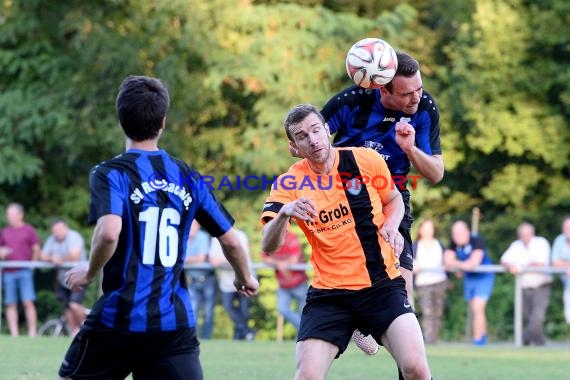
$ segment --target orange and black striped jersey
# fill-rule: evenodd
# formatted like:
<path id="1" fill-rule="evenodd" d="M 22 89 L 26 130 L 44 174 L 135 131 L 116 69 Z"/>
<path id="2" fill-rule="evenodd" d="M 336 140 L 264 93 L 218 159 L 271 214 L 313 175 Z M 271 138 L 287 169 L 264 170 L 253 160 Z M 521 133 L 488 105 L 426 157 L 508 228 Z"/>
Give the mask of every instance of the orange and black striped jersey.
<path id="1" fill-rule="evenodd" d="M 399 262 L 389 244 L 381 237 L 379 232 L 385 220 L 381 199 L 387 197 L 394 188 L 390 173 L 383 158 L 372 149 L 364 148 L 333 148 L 335 162 L 330 173 L 326 175 L 318 175 L 310 167 L 308 161 L 304 159 L 293 164 L 286 173 L 278 177 L 264 206 L 262 216 L 262 222 L 266 223 L 275 216 L 284 205 L 301 197 L 311 198 L 316 205 L 318 217 L 312 222 L 306 222 L 295 218 L 308 240 L 312 248 L 310 261 L 314 269 L 313 287 L 324 289 L 345 289 L 356 290 L 365 288 L 385 279 L 393 279 L 400 275 Z"/>

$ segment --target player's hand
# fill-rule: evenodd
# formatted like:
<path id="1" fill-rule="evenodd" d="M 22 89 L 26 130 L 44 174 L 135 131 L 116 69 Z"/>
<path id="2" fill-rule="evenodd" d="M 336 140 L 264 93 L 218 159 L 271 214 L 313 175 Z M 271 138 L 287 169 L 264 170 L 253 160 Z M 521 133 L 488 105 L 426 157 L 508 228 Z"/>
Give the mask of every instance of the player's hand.
<path id="1" fill-rule="evenodd" d="M 390 244 L 390 245 L 394 250 L 394 254 L 399 258 L 403 250 L 404 244 L 404 240 L 397 227 L 394 227 L 385 223 L 380 230 L 380 234 L 383 239 Z"/>
<path id="2" fill-rule="evenodd" d="M 286 216 L 290 217 L 294 217 L 305 221 L 312 222 L 317 218 L 316 206 L 314 202 L 308 198 L 302 197 L 298 199 L 283 206 L 280 212 L 283 212 Z"/>
<path id="3" fill-rule="evenodd" d="M 88 266 L 85 264 L 81 264 L 66 272 L 64 279 L 66 285 L 70 290 L 75 291 L 81 290 L 84 287 L 93 281 L 95 277 L 91 277 L 87 274 L 88 270 Z"/>
<path id="4" fill-rule="evenodd" d="M 405 153 L 408 153 L 415 145 L 415 129 L 408 123 L 399 121 L 395 125 L 395 132 L 396 142 Z"/>
<path id="5" fill-rule="evenodd" d="M 256 278 L 251 275 L 246 281 L 238 281 L 238 279 L 234 280 L 234 284 L 239 294 L 248 297 L 255 296 L 258 292 L 259 284 Z"/>

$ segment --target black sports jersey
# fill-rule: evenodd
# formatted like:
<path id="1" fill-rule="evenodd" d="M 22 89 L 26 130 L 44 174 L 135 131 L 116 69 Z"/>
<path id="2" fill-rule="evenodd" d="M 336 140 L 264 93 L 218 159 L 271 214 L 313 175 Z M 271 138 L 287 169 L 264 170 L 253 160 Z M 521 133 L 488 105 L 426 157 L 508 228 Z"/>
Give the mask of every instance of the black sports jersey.
<path id="1" fill-rule="evenodd" d="M 410 162 L 408 158 L 396 142 L 395 133 L 395 124 L 399 121 L 406 121 L 415 128 L 416 146 L 428 155 L 441 154 L 439 120 L 439 112 L 433 98 L 425 90 L 421 98 L 417 112 L 412 115 L 384 108 L 380 100 L 381 92 L 377 89 L 364 89 L 357 86 L 353 86 L 342 91 L 331 98 L 321 111 L 334 137 L 333 144 L 340 147 L 366 147 L 374 149 L 383 156 L 393 176 L 406 176 L 410 169 Z"/>
<path id="2" fill-rule="evenodd" d="M 101 163 L 92 170 L 90 178 L 91 199 L 89 217 L 89 223 L 95 223 L 100 217 L 110 214 L 122 216 L 122 227 L 117 248 L 109 262 L 104 266 L 103 295 L 97 302 L 87 322 L 98 321 L 109 327 L 136 332 L 155 331 L 167 331 L 195 326 L 196 322 L 191 306 L 183 269 L 190 226 L 194 218 L 214 237 L 220 236 L 230 229 L 234 222 L 232 218 L 209 190 L 199 185 L 199 174 L 185 163 L 170 156 L 164 151 L 147 151 L 132 149 L 108 161 Z"/>

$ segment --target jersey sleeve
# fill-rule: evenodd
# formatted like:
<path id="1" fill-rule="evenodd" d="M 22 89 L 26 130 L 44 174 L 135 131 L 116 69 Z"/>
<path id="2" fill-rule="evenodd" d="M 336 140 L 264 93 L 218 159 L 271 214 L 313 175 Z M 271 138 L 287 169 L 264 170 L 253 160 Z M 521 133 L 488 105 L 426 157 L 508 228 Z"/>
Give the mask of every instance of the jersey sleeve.
<path id="1" fill-rule="evenodd" d="M 205 230 L 213 237 L 219 237 L 225 233 L 234 225 L 235 221 L 229 212 L 225 208 L 222 203 L 218 201 L 210 189 L 201 189 L 195 193 L 197 194 L 199 203 L 196 215 L 196 219 Z"/>
<path id="2" fill-rule="evenodd" d="M 419 125 L 416 126 L 416 146 L 427 154 L 432 155 L 439 155 L 442 153 L 440 141 L 440 126 L 439 121 L 440 117 L 438 108 L 433 97 L 429 94 L 425 92 L 422 107 L 423 111 L 422 116 L 419 121 Z"/>
<path id="3" fill-rule="evenodd" d="M 342 124 L 342 116 L 340 111 L 341 105 L 340 101 L 338 99 L 338 95 L 336 95 L 330 99 L 321 110 L 321 113 L 325 120 L 328 125 L 331 134 L 335 134 L 341 128 Z"/>
<path id="4" fill-rule="evenodd" d="M 95 224 L 99 218 L 105 215 L 112 214 L 123 216 L 123 206 L 128 192 L 122 190 L 120 173 L 116 170 L 110 170 L 101 165 L 92 170 L 90 177 L 90 204 L 88 220 L 89 224 Z"/>
<path id="5" fill-rule="evenodd" d="M 274 186 L 271 191 L 269 197 L 266 198 L 266 201 L 263 207 L 261 219 L 262 224 L 265 224 L 275 217 L 282 207 L 286 204 L 296 199 L 293 190 L 284 189 L 283 186 Z M 277 179 L 277 183 L 283 183 L 284 174 Z"/>

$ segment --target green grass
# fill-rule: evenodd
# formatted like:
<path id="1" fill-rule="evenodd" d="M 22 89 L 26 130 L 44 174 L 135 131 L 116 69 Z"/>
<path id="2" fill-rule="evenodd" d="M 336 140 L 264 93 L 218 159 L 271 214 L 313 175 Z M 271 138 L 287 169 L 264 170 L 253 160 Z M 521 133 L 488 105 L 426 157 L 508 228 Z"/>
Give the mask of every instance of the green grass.
<path id="1" fill-rule="evenodd" d="M 553 347 L 517 349 L 510 345 L 493 345 L 483 348 L 457 344 L 444 344 L 428 347 L 428 356 L 434 379 L 451 379 L 506 380 L 559 379 L 568 378 L 570 371 L 570 347 L 561 345 Z M 294 342 L 235 342 L 234 341 L 203 341 L 201 359 L 206 379 L 257 380 L 278 380 L 292 379 L 294 374 Z M 65 338 L 13 338 L 2 336 L 0 340 L 0 380 L 27 380 L 54 379 L 61 360 L 70 341 Z M 352 345 L 346 353 L 334 363 L 327 378 L 331 380 L 384 379 L 397 379 L 394 363 L 385 350 L 372 357 L 367 357 Z"/>

